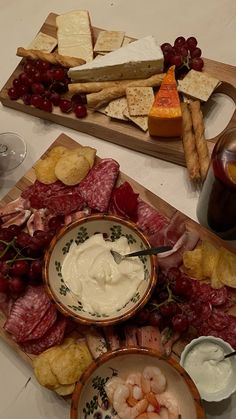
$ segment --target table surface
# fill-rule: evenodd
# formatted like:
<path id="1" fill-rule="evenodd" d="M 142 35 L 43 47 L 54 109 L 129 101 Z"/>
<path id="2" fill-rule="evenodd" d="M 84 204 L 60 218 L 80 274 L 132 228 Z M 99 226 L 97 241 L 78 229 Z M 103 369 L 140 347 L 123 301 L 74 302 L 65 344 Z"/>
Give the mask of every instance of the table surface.
<path id="1" fill-rule="evenodd" d="M 45 1 L 27 0 L 1 0 L 0 27 L 1 70 L 0 75 L 0 87 L 2 87 L 20 60 L 15 54 L 18 46 L 27 46 L 33 38 L 47 16 L 50 12 L 61 13 L 79 8 L 89 10 L 93 25 L 112 30 L 124 30 L 126 34 L 137 38 L 152 34 L 160 43 L 173 41 L 178 36 L 196 36 L 205 57 L 236 66 L 236 51 L 235 47 L 236 31 L 236 0 L 199 0 L 194 2 L 187 0 L 173 0 L 165 3 L 155 0 L 91 0 L 49 0 Z M 0 132 L 15 131 L 25 139 L 27 146 L 27 157 L 19 167 L 1 178 L 0 197 L 4 196 L 15 183 L 32 165 L 56 138 L 62 131 L 83 145 L 89 145 L 96 148 L 99 156 L 117 159 L 121 166 L 121 170 L 181 211 L 196 220 L 196 208 L 199 192 L 194 190 L 188 180 L 185 168 L 117 146 L 85 134 L 74 131 L 4 107 L 0 104 Z M 0 340 L 0 368 L 1 372 L 0 389 L 0 419 L 44 419 L 64 419 L 69 418 L 69 405 L 49 391 L 41 387 L 36 381 L 29 366 L 20 359 L 4 342 Z M 211 114 L 206 121 L 206 131 L 209 138 L 227 122 L 235 106 L 226 98 L 218 96 L 219 107 L 217 113 L 217 120 Z M 205 405 L 208 419 L 212 418 L 229 419 L 236 417 L 236 394 L 229 399 L 219 404 L 209 403 Z"/>

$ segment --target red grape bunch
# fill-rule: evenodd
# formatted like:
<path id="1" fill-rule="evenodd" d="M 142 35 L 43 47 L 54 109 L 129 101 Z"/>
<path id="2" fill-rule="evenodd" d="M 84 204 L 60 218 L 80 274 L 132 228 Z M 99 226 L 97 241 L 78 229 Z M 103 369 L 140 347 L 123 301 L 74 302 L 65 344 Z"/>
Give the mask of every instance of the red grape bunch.
<path id="1" fill-rule="evenodd" d="M 202 53 L 201 49 L 197 46 L 198 42 L 196 38 L 192 36 L 186 39 L 182 36 L 180 36 L 175 39 L 173 47 L 170 43 L 162 43 L 161 47 L 164 57 L 164 66 L 167 70 L 170 66 L 175 65 L 177 70 L 183 69 L 183 70 L 187 71 L 191 69 L 198 71 L 202 71 L 204 64 L 203 60 L 201 57 Z"/>
<path id="2" fill-rule="evenodd" d="M 33 61 L 27 60 L 24 65 L 23 70 L 18 77 L 13 80 L 12 85 L 8 90 L 8 96 L 13 100 L 21 99 L 25 105 L 31 106 L 50 113 L 53 111 L 53 106 L 59 106 L 62 113 L 69 113 L 73 111 L 77 118 L 84 118 L 87 114 L 87 109 L 83 102 L 83 98 L 79 95 L 75 95 L 70 98 L 66 98 L 65 95 L 68 91 L 68 85 L 70 82 L 66 69 L 60 66 L 54 66 L 47 62 L 40 60 Z"/>

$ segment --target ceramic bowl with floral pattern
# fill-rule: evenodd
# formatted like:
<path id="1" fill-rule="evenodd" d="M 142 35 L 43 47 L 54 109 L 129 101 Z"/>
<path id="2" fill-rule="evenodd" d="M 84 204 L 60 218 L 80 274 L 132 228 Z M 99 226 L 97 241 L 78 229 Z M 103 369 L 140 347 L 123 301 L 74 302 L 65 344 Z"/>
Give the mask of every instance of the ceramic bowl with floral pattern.
<path id="1" fill-rule="evenodd" d="M 72 398 L 70 419 L 115 419 L 119 417 L 125 417 L 133 418 L 132 411 L 132 406 L 121 398 L 118 407 L 122 410 L 119 412 L 115 411 L 112 401 L 107 397 L 106 384 L 110 378 L 117 377 L 125 381 L 131 373 L 143 374 L 145 367 L 158 368 L 161 374 L 163 374 L 166 380 L 166 387 L 164 390 L 169 393 L 169 397 L 162 398 L 171 413 L 177 404 L 178 413 L 172 416 L 161 414 L 145 415 L 141 418 L 153 418 L 169 417 L 185 419 L 204 419 L 205 415 L 200 396 L 196 386 L 186 372 L 175 360 L 163 358 L 156 352 L 150 349 L 124 348 L 112 352 L 108 352 L 97 359 L 88 367 L 77 383 Z M 115 389 L 117 384 L 113 384 L 110 388 Z M 153 375 L 149 373 L 151 380 Z M 126 416 L 120 414 L 126 412 Z"/>
<path id="2" fill-rule="evenodd" d="M 112 312 L 99 312 L 95 310 L 87 309 L 84 304 L 80 301 L 79 295 L 72 292 L 64 280 L 62 273 L 62 268 L 63 262 L 70 249 L 71 246 L 78 246 L 97 233 L 102 233 L 105 240 L 114 241 L 125 235 L 132 252 L 149 248 L 150 244 L 146 238 L 134 223 L 118 217 L 100 214 L 85 217 L 69 225 L 62 228 L 53 239 L 48 250 L 45 255 L 43 274 L 44 283 L 47 291 L 50 297 L 55 303 L 57 307 L 64 315 L 69 316 L 78 322 L 88 324 L 94 324 L 104 326 L 117 323 L 126 320 L 132 316 L 147 303 L 155 286 L 157 278 L 156 271 L 157 260 L 156 256 L 143 256 L 139 257 L 143 265 L 143 269 L 144 273 L 143 278 L 129 300 L 122 304 Z"/>

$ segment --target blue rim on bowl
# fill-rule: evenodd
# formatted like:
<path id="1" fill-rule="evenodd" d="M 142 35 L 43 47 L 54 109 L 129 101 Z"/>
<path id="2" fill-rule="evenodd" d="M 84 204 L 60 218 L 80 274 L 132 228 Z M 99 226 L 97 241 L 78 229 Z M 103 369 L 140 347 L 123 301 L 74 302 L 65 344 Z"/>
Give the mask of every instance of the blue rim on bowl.
<path id="1" fill-rule="evenodd" d="M 80 302 L 76 300 L 64 282 L 61 272 L 61 263 L 73 240 L 77 244 L 86 240 L 89 236 L 102 231 L 98 231 L 98 226 L 103 227 L 114 241 L 122 235 L 130 237 L 131 243 L 130 247 L 135 246 L 134 250 L 138 250 L 151 247 L 146 237 L 133 222 L 129 221 L 120 217 L 101 214 L 97 214 L 82 218 L 71 224 L 62 228 L 51 241 L 49 248 L 46 252 L 44 260 L 43 278 L 47 293 L 59 310 L 65 315 L 80 323 L 89 324 L 95 324 L 99 326 L 104 326 L 118 323 L 126 320 L 130 318 L 147 303 L 155 287 L 157 279 L 157 257 L 153 255 L 141 258 L 144 268 L 144 279 L 135 294 L 130 301 L 115 313 L 111 315 L 98 315 L 97 313 L 85 312 Z"/>

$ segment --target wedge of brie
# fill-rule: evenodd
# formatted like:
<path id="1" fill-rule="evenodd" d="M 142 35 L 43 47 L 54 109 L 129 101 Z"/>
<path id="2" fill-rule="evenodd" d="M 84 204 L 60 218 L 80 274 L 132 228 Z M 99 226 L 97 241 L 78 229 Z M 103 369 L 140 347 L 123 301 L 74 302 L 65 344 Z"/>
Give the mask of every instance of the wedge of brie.
<path id="1" fill-rule="evenodd" d="M 60 15 L 56 17 L 57 34 L 58 42 L 58 53 L 62 55 L 81 58 L 88 62 L 93 60 L 93 48 L 91 28 L 89 15 L 88 11 L 84 10 L 80 10 L 76 11 L 73 11 Z"/>
<path id="2" fill-rule="evenodd" d="M 131 43 L 124 47 L 122 47 L 90 62 L 78 67 L 70 68 L 68 74 L 72 80 L 84 82 L 89 81 L 99 81 L 116 80 L 131 79 L 146 78 L 163 71 L 163 53 L 152 36 L 147 36 Z"/>

